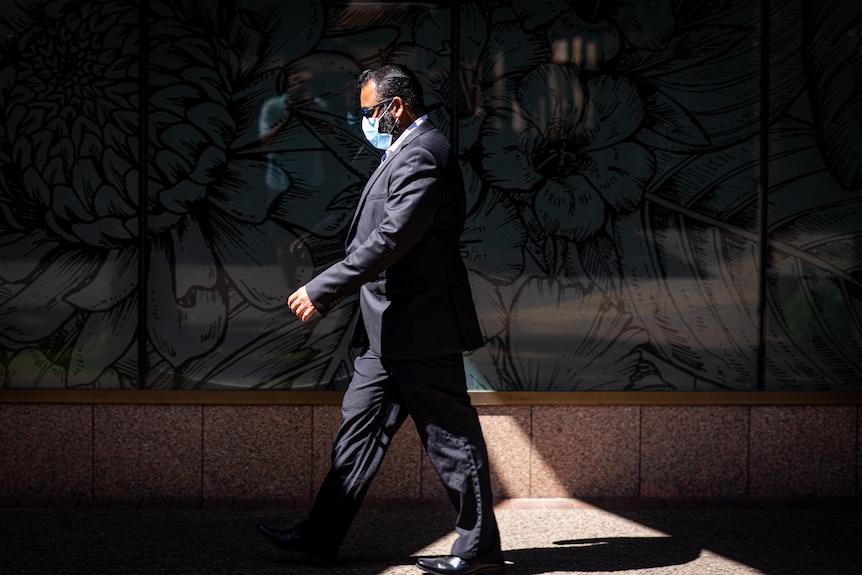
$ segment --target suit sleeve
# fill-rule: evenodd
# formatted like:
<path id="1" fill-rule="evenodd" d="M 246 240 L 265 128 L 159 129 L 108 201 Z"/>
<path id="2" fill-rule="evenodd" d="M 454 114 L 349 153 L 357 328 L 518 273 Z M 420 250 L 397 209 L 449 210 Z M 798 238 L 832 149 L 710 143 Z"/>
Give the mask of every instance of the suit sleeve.
<path id="1" fill-rule="evenodd" d="M 324 315 L 346 297 L 358 291 L 363 284 L 378 277 L 380 273 L 392 265 L 423 238 L 434 220 L 442 200 L 443 183 L 437 158 L 428 150 L 416 145 L 405 149 L 396 157 L 398 164 L 393 167 L 394 173 L 389 184 L 390 189 L 385 204 L 383 219 L 363 243 L 344 259 L 330 267 L 305 285 L 310 299 L 320 313 Z"/>

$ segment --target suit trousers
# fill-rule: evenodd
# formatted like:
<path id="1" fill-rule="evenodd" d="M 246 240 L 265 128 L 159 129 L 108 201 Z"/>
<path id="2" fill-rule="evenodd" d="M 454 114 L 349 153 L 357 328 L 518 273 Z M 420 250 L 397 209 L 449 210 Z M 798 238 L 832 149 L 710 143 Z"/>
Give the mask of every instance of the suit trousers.
<path id="1" fill-rule="evenodd" d="M 354 361 L 354 375 L 342 402 L 342 421 L 333 445 L 330 470 L 321 485 L 308 518 L 295 528 L 323 551 L 332 553 L 337 551 L 358 511 L 393 437 L 409 415 L 413 420 L 427 455 L 443 483 L 457 514 L 455 527 L 457 535 L 451 553 L 465 559 L 496 563 L 503 561 L 499 534 L 493 507 L 487 452 L 477 413 L 467 393 L 463 358 L 460 353 L 434 358 L 414 360 L 380 358 L 368 350 Z"/>

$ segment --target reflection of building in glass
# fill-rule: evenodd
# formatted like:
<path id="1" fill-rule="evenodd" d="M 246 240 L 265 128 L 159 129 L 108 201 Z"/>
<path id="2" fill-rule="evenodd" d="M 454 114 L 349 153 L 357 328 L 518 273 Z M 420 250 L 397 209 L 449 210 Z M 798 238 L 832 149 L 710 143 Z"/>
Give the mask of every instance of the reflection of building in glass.
<path id="1" fill-rule="evenodd" d="M 285 96 L 276 96 L 265 101 L 262 106 L 258 124 L 261 141 L 265 143 L 272 134 L 281 127 L 286 118 L 285 101 Z M 266 183 L 268 188 L 272 193 L 277 194 L 287 189 L 290 185 L 289 175 L 278 165 L 276 152 L 267 152 Z"/>

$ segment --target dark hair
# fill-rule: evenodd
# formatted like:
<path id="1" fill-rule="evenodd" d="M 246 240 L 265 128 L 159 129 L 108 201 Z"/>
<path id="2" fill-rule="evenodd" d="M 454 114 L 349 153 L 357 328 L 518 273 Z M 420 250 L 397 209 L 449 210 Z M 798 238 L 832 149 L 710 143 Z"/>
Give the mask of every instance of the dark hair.
<path id="1" fill-rule="evenodd" d="M 425 105 L 422 87 L 416 75 L 407 67 L 399 64 L 388 64 L 372 70 L 365 70 L 360 74 L 358 85 L 360 89 L 373 79 L 376 84 L 380 100 L 397 96 L 401 98 L 408 107 L 415 112 L 423 112 Z"/>

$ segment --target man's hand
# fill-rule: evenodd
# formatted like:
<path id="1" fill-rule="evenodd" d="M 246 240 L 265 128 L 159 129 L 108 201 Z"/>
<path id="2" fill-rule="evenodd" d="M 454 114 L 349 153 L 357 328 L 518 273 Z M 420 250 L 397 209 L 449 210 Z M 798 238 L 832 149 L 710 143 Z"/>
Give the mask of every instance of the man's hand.
<path id="1" fill-rule="evenodd" d="M 303 322 L 308 320 L 317 310 L 308 297 L 305 286 L 302 286 L 289 296 L 288 301 L 288 305 L 292 312 Z"/>

